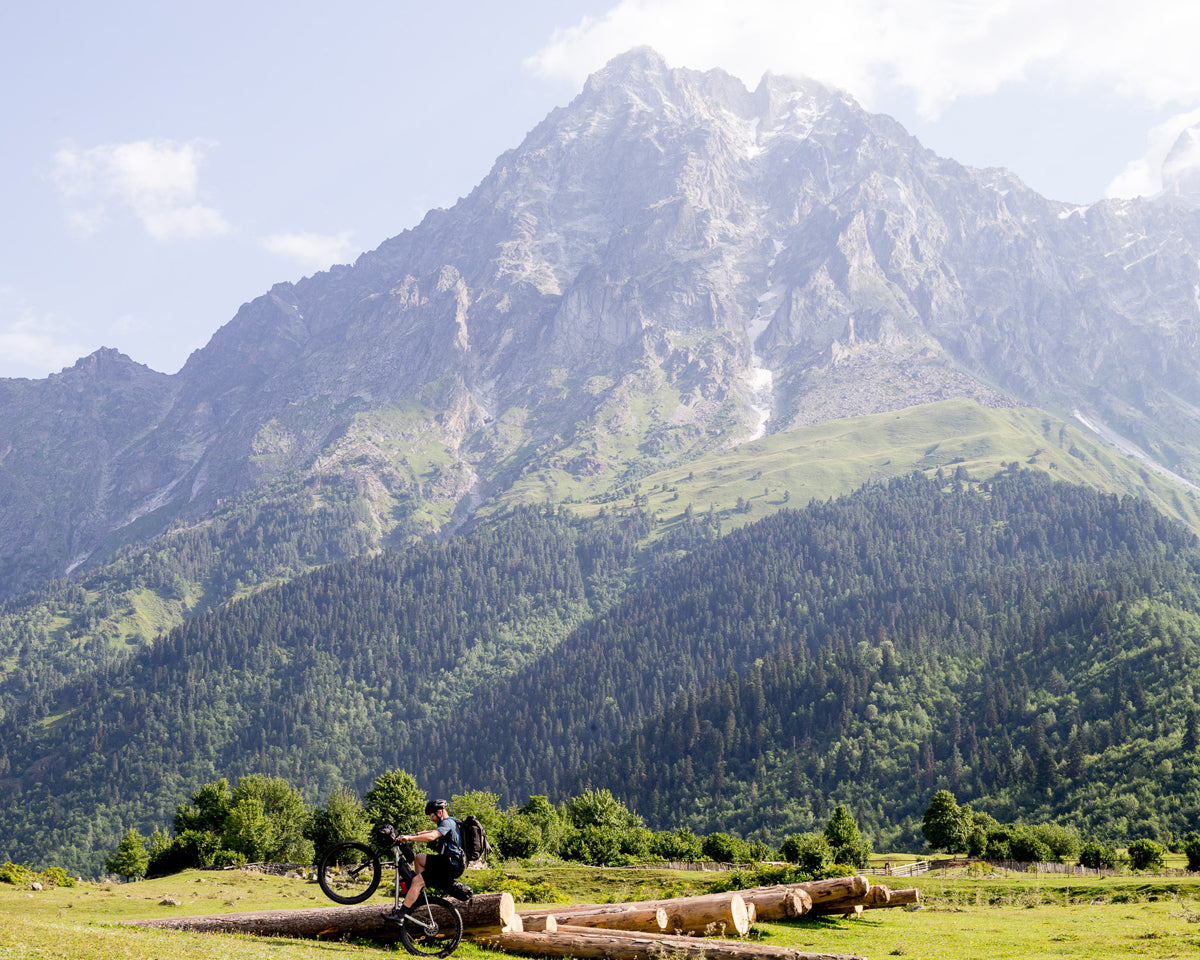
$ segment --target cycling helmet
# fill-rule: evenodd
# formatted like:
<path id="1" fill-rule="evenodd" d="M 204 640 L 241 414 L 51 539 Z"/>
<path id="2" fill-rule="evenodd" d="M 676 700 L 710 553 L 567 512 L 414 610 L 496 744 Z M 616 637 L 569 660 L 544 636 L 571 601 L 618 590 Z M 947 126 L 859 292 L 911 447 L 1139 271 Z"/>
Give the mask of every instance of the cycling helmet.
<path id="1" fill-rule="evenodd" d="M 443 799 L 438 799 L 434 800 L 430 799 L 425 806 L 425 813 L 427 816 L 432 814 L 436 809 L 446 809 L 448 805 L 447 801 Z"/>

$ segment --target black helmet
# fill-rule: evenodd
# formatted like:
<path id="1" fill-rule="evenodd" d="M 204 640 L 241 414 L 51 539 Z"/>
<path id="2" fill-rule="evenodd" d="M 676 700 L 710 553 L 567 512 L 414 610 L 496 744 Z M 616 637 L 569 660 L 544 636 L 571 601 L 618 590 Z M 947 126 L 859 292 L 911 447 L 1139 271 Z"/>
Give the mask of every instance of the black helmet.
<path id="1" fill-rule="evenodd" d="M 447 801 L 443 799 L 438 799 L 434 800 L 430 799 L 425 806 L 425 812 L 427 816 L 433 814 L 434 811 L 438 809 L 446 809 L 448 805 Z"/>

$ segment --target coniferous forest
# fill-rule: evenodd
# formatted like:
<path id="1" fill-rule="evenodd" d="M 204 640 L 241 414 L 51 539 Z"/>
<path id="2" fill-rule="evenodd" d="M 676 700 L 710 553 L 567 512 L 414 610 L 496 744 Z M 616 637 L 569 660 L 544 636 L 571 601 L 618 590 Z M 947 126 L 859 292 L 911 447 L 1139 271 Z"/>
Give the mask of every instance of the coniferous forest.
<path id="1" fill-rule="evenodd" d="M 639 513 L 582 521 L 560 508 L 525 508 L 450 540 L 333 564 L 201 615 L 120 660 L 87 665 L 35 706 L 7 703 L 0 727 L 0 860 L 51 862 L 92 874 L 129 826 L 150 833 L 206 781 L 255 773 L 284 777 L 315 804 L 345 786 L 362 793 L 383 770 L 402 766 L 441 796 L 490 789 L 511 805 L 541 794 L 558 801 L 592 787 L 609 789 L 652 827 L 728 832 L 773 843 L 823 824 L 837 805 L 846 804 L 877 849 L 921 848 L 920 817 L 939 788 L 1002 820 L 1059 821 L 1096 840 L 1179 837 L 1200 823 L 1200 761 L 1195 732 L 1200 680 L 1200 554 L 1194 537 L 1144 504 L 1014 469 L 987 481 L 914 475 L 762 520 L 724 536 L 703 513 L 669 537 L 647 540 L 654 520 Z"/>

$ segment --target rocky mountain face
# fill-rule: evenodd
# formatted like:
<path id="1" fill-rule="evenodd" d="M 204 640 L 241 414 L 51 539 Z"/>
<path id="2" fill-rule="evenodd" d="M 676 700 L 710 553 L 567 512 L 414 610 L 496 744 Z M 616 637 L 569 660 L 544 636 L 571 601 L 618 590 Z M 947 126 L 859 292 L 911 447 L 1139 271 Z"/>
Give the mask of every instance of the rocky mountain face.
<path id="1" fill-rule="evenodd" d="M 507 154 L 470 195 L 348 265 L 272 290 L 245 306 L 174 376 L 159 375 L 107 349 L 44 381 L 0 381 L 0 550 L 6 595 L 176 522 L 201 519 L 236 497 L 287 496 L 313 507 L 334 488 L 366 505 L 377 542 L 451 528 L 496 496 L 598 495 L 654 470 L 795 426 L 964 395 L 988 405 L 1039 405 L 1080 420 L 1161 467 L 1200 482 L 1200 216 L 1185 163 L 1163 198 L 1071 206 L 1044 199 L 1004 170 L 974 170 L 930 153 L 889 117 L 869 114 L 847 96 L 812 82 L 767 75 L 753 92 L 725 73 L 673 69 L 644 48 L 616 58 Z"/>

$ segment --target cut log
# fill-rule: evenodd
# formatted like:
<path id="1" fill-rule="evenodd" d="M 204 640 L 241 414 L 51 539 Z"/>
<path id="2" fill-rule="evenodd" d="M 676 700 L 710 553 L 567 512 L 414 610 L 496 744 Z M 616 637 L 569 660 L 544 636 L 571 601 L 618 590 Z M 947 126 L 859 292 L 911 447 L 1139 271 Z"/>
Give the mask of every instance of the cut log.
<path id="1" fill-rule="evenodd" d="M 869 908 L 888 907 L 897 907 L 920 904 L 920 890 L 913 888 L 889 891 L 889 897 L 886 903 L 869 903 L 865 905 Z"/>
<path id="2" fill-rule="evenodd" d="M 586 909 L 576 909 L 569 904 L 560 909 L 523 911 L 519 915 L 526 924 L 535 922 L 545 917 L 553 917 L 559 924 L 568 923 L 575 926 L 603 929 L 622 929 L 635 931 L 660 932 L 665 929 L 666 913 L 658 903 L 649 901 L 642 903 L 626 903 L 603 905 L 587 905 Z"/>
<path id="3" fill-rule="evenodd" d="M 518 915 L 517 919 L 522 922 L 524 932 L 545 932 L 552 933 L 557 931 L 558 927 L 556 919 L 553 915 L 549 915 L 542 917 L 533 917 L 525 918 L 524 916 Z"/>
<path id="4" fill-rule="evenodd" d="M 778 885 L 767 887 L 760 887 L 737 891 L 747 904 L 754 906 L 757 920 L 766 921 L 789 919 L 801 916 L 812 908 L 812 898 L 808 892 L 795 886 Z"/>
<path id="5" fill-rule="evenodd" d="M 806 882 L 794 885 L 809 894 L 814 908 L 831 901 L 856 900 L 866 895 L 870 887 L 870 880 L 864 875 L 856 875 Z"/>
<path id="6" fill-rule="evenodd" d="M 391 901 L 378 900 L 367 904 L 287 910 L 262 911 L 186 917 L 172 917 L 133 921 L 136 926 L 203 932 L 217 932 L 305 938 L 333 937 L 349 934 L 385 939 L 398 937 L 398 928 L 382 918 L 391 908 Z M 471 918 L 470 932 L 487 931 L 502 933 L 521 923 L 511 893 L 477 894 L 467 903 L 456 904 L 463 916 L 464 930 L 468 930 L 467 917 Z M 444 912 L 435 906 L 435 914 Z"/>
<path id="7" fill-rule="evenodd" d="M 664 954 L 697 960 L 744 960 L 748 958 L 777 958 L 781 960 L 863 960 L 842 955 L 804 952 L 776 946 L 700 938 L 667 936 L 616 930 L 575 929 L 565 932 L 562 926 L 557 933 L 500 934 L 483 942 L 486 946 L 529 956 L 557 958 L 612 958 L 616 960 L 659 960 Z"/>
<path id="8" fill-rule="evenodd" d="M 868 892 L 864 906 L 873 907 L 880 907 L 887 906 L 890 900 L 891 892 L 887 886 L 883 885 L 873 885 Z"/>
<path id="9" fill-rule="evenodd" d="M 545 916 L 554 916 L 558 923 L 602 929 L 621 929 L 646 932 L 677 932 L 690 933 L 725 932 L 743 937 L 749 930 L 750 920 L 745 901 L 737 891 L 663 900 L 600 905 L 572 905 L 524 910 L 519 913 L 525 922 Z"/>
<path id="10" fill-rule="evenodd" d="M 662 902 L 662 909 L 665 913 L 665 921 L 660 928 L 663 933 L 698 935 L 723 934 L 745 936 L 749 931 L 751 923 L 748 909 L 745 901 L 738 892 L 694 898 L 678 898 Z"/>

